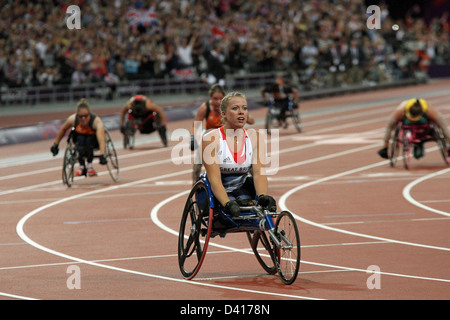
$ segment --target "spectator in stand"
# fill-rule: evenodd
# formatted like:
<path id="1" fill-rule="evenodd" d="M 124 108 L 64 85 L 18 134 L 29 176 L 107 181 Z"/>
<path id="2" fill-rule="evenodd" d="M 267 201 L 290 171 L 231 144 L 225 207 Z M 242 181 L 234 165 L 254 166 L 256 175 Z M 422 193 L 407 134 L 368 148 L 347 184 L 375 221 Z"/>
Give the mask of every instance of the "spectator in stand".
<path id="1" fill-rule="evenodd" d="M 84 72 L 81 65 L 78 65 L 75 70 L 72 74 L 71 79 L 71 85 L 75 87 L 85 83 L 87 82 L 87 77 Z"/>
<path id="2" fill-rule="evenodd" d="M 7 61 L 4 70 L 4 75 L 7 86 L 13 88 L 20 87 L 22 84 L 21 76 L 19 68 L 17 66 L 16 62 L 16 58 L 13 54 Z"/>
<path id="3" fill-rule="evenodd" d="M 189 37 L 182 37 L 181 39 L 177 39 L 176 54 L 178 58 L 180 68 L 189 68 L 193 66 L 193 60 L 192 53 L 194 44 L 196 41 L 197 36 L 197 32 L 193 31 L 195 32 L 192 34 L 190 39 L 187 38 Z"/>
<path id="4" fill-rule="evenodd" d="M 208 54 L 206 58 L 208 65 L 208 69 L 207 74 L 205 79 L 208 84 L 212 84 L 217 83 L 222 86 L 226 85 L 225 84 L 225 79 L 226 71 L 224 65 L 223 65 L 225 57 L 222 53 L 222 49 L 218 43 L 215 43 L 212 50 Z"/>
<path id="5" fill-rule="evenodd" d="M 208 72 L 219 82 L 226 72 L 257 72 L 267 69 L 266 61 L 276 61 L 277 71 L 298 72 L 301 78 L 306 71 L 316 68 L 323 72 L 321 62 L 325 47 L 331 42 L 341 38 L 340 46 L 348 46 L 353 39 L 361 44 L 365 61 L 385 64 L 391 75 L 370 79 L 409 77 L 421 70 L 426 70 L 424 54 L 430 57 L 432 63 L 447 63 L 450 59 L 448 12 L 426 24 L 422 12 L 410 10 L 403 21 L 395 21 L 401 28 L 393 34 L 383 26 L 381 33 L 366 29 L 366 15 L 361 15 L 361 9 L 365 8 L 364 0 L 324 2 L 311 0 L 299 1 L 282 1 L 276 0 L 247 2 L 241 1 L 206 1 L 194 0 L 177 3 L 163 0 L 131 2 L 115 0 L 113 4 L 103 1 L 83 1 L 79 3 L 82 13 L 83 33 L 61 27 L 61 13 L 68 7 L 64 4 L 54 6 L 47 1 L 41 0 L 13 5 L 8 1 L 0 6 L 0 46 L 5 53 L 5 60 L 11 60 L 18 50 L 37 55 L 34 73 L 40 73 L 48 66 L 58 68 L 64 84 L 70 82 L 75 67 L 81 63 L 88 79 L 102 79 L 96 73 L 97 68 L 88 69 L 97 50 L 109 51 L 105 55 L 107 69 L 123 79 L 125 75 L 123 69 L 124 59 L 132 52 L 138 55 L 150 53 L 148 48 L 162 50 L 158 59 L 154 56 L 156 73 L 160 76 L 174 76 L 170 71 L 182 65 L 191 65 L 189 60 L 183 61 L 180 54 L 177 60 L 173 39 L 189 36 L 189 30 L 194 30 L 196 40 L 192 50 L 193 64 L 200 77 L 204 71 L 203 60 L 219 68 Z M 25 84 L 22 67 L 7 65 L 3 67 L 6 82 L 11 86 L 21 86 Z M 133 9 L 143 10 L 148 13 L 144 21 L 129 21 L 126 14 Z M 417 66 L 419 57 L 415 48 L 422 45 L 422 59 Z M 381 5 L 384 22 L 389 13 L 385 5 Z M 225 50 L 219 53 L 213 44 L 218 41 Z M 346 68 L 347 77 L 353 78 L 348 72 L 356 72 L 355 68 Z M 401 60 L 386 59 L 386 53 Z M 291 65 L 292 54 L 295 63 L 301 70 Z M 237 57 L 235 48 L 240 51 Z"/>
<path id="6" fill-rule="evenodd" d="M 138 75 L 138 70 L 139 64 L 138 59 L 136 53 L 132 52 L 127 57 L 125 61 L 124 66 L 127 80 L 133 80 L 137 79 Z"/>

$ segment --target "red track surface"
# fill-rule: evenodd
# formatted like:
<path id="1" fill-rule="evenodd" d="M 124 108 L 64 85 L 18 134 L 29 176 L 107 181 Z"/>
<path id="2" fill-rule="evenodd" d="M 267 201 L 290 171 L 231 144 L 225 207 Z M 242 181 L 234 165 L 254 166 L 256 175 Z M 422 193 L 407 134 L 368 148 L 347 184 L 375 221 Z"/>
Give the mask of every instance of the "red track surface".
<path id="1" fill-rule="evenodd" d="M 310 299 L 450 299 L 450 201 L 449 192 L 450 168 L 444 164 L 433 143 L 426 144 L 426 157 L 412 161 L 412 169 L 406 171 L 399 162 L 393 169 L 377 155 L 387 117 L 402 99 L 418 96 L 424 97 L 450 121 L 450 80 L 424 85 L 302 102 L 301 108 L 305 132 L 297 134 L 292 127 L 280 131 L 279 148 L 279 169 L 276 175 L 270 176 L 270 193 L 277 198 L 280 208 L 286 208 L 296 215 L 302 242 L 302 262 L 297 280 L 292 286 L 284 286 L 278 277 L 265 274 L 251 252 L 244 234 L 231 234 L 224 238 L 212 238 L 203 267 L 193 281 L 182 280 L 177 261 L 177 233 L 186 195 L 191 185 L 191 164 L 175 165 L 171 159 L 172 148 L 180 141 L 172 141 L 169 148 L 163 148 L 155 135 L 137 135 L 144 140 L 133 150 L 123 150 L 120 132 L 110 132 L 120 155 L 121 181 L 114 184 L 103 167 L 96 164 L 99 177 L 78 179 L 71 189 L 66 189 L 61 182 L 62 152 L 54 159 L 49 152 L 51 141 L 47 141 L 2 147 L 0 159 L 0 299 L 207 299 L 218 300 L 247 299 L 251 300 Z M 67 281 L 71 275 L 69 266 L 79 266 L 82 289 L 68 289 Z M 372 265 L 378 266 L 381 289 L 368 289 L 367 282 L 371 275 L 367 270 Z M 169 122 L 169 131 L 190 126 L 191 121 Z M 255 128 L 262 128 L 265 109 L 251 112 L 259 120 Z"/>

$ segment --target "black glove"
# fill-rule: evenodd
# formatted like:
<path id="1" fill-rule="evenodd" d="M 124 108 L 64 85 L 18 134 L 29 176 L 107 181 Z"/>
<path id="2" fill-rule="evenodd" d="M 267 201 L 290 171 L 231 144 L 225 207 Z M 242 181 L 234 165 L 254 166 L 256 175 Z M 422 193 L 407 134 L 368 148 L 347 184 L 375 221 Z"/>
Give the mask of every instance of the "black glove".
<path id="1" fill-rule="evenodd" d="M 269 211 L 276 212 L 277 207 L 276 202 L 276 201 L 272 196 L 266 195 L 261 194 L 258 198 L 258 205 L 268 209 Z"/>
<path id="2" fill-rule="evenodd" d="M 191 151 L 194 151 L 196 143 L 195 144 L 195 139 L 194 135 L 191 135 L 190 138 L 190 147 Z"/>
<path id="3" fill-rule="evenodd" d="M 225 213 L 232 215 L 234 217 L 235 217 L 239 216 L 241 212 L 240 207 L 236 201 L 234 200 L 227 202 L 224 208 Z"/>
<path id="4" fill-rule="evenodd" d="M 120 131 L 123 135 L 125 132 L 125 126 L 121 126 L 120 129 Z"/>
<path id="5" fill-rule="evenodd" d="M 51 149 L 50 149 L 54 157 L 55 156 L 58 154 L 59 150 L 58 146 L 55 142 L 51 147 Z"/>
<path id="6" fill-rule="evenodd" d="M 388 159 L 388 151 L 387 147 L 385 147 L 381 149 L 378 152 L 378 153 L 380 156 L 381 157 L 385 159 Z"/>
<path id="7" fill-rule="evenodd" d="M 105 156 L 104 155 L 100 155 L 99 159 L 99 163 L 102 165 L 106 165 L 107 164 L 107 160 Z"/>

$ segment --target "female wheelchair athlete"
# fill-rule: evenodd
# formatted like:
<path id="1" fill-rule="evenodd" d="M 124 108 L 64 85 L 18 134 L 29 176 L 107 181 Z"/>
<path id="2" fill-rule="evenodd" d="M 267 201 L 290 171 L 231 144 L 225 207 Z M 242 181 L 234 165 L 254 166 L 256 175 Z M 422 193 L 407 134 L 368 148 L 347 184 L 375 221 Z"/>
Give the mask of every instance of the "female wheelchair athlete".
<path id="1" fill-rule="evenodd" d="M 167 147 L 168 143 L 166 132 L 166 127 L 161 125 L 161 120 L 159 115 L 155 112 L 151 112 L 143 118 L 144 117 L 135 117 L 133 114 L 133 110 L 129 109 L 125 125 L 123 131 L 123 144 L 124 148 L 134 149 L 135 143 L 135 136 L 137 129 L 143 134 L 149 134 L 157 130 L 164 146 Z"/>
<path id="2" fill-rule="evenodd" d="M 278 121 L 278 124 L 284 123 L 286 129 L 288 124 L 286 119 L 291 118 L 296 129 L 299 134 L 302 130 L 302 127 L 300 115 L 298 111 L 298 104 L 294 103 L 290 98 L 285 101 L 277 102 L 272 98 L 268 105 L 268 110 L 266 118 L 266 128 L 269 135 L 272 129 L 275 125 L 275 121 Z"/>
<path id="3" fill-rule="evenodd" d="M 64 153 L 62 175 L 63 184 L 70 188 L 73 184 L 74 178 L 74 170 L 79 158 L 79 149 L 77 145 L 76 138 L 77 134 L 73 127 L 67 139 L 67 145 Z M 107 168 L 112 179 L 115 182 L 119 181 L 119 166 L 117 154 L 110 136 L 108 131 L 105 128 L 105 157 L 107 161 Z M 100 156 L 94 154 L 94 158 L 99 158 Z"/>
<path id="4" fill-rule="evenodd" d="M 234 217 L 226 213 L 211 192 L 211 186 L 204 172 L 193 187 L 187 199 L 182 216 L 179 233 L 178 244 L 178 261 L 182 275 L 187 279 L 193 279 L 198 272 L 205 258 L 208 245 L 210 239 L 217 236 L 224 237 L 229 233 L 246 232 L 248 240 L 257 260 L 266 272 L 270 274 L 278 273 L 282 281 L 289 286 L 296 280 L 300 265 L 300 241 L 298 228 L 294 218 L 289 211 L 272 212 L 260 206 L 256 205 L 256 201 L 242 200 L 240 204 L 241 208 L 241 216 Z"/>
<path id="5" fill-rule="evenodd" d="M 446 142 L 442 129 L 433 122 L 420 125 L 406 125 L 400 122 L 399 122 L 396 127 L 394 135 L 390 145 L 389 155 L 390 165 L 394 167 L 401 150 L 403 158 L 403 164 L 406 169 L 410 169 L 411 155 L 411 147 L 416 146 L 431 141 L 435 141 L 438 145 L 441 154 L 446 164 L 450 164 L 450 157 L 448 157 Z"/>

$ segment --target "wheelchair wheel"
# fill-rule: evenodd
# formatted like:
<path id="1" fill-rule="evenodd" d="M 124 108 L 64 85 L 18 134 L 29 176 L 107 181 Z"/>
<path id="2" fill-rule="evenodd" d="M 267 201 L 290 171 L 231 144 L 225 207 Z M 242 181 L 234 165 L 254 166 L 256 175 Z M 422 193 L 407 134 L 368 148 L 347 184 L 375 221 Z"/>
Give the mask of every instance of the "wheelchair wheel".
<path id="1" fill-rule="evenodd" d="M 178 244 L 178 257 L 179 267 L 183 277 L 189 280 L 195 277 L 199 270 L 205 258 L 212 228 L 213 210 L 209 204 L 209 194 L 206 186 L 204 182 L 199 180 L 194 186 L 189 195 L 184 208 L 180 225 Z"/>
<path id="2" fill-rule="evenodd" d="M 63 184 L 70 188 L 73 184 L 74 176 L 74 170 L 77 159 L 78 158 L 74 143 L 72 141 L 68 141 L 68 143 L 64 153 L 63 163 L 62 176 Z"/>
<path id="3" fill-rule="evenodd" d="M 278 119 L 278 117 L 280 113 L 280 109 L 278 108 L 269 106 L 266 118 L 266 125 L 267 133 L 270 134 L 271 134 L 271 129 L 273 126 L 273 122 Z"/>
<path id="4" fill-rule="evenodd" d="M 295 109 L 293 109 L 292 112 L 292 117 L 294 124 L 296 128 L 298 133 L 302 132 L 302 126 L 301 122 L 300 113 Z"/>
<path id="5" fill-rule="evenodd" d="M 107 167 L 110 175 L 112 179 L 116 182 L 120 180 L 118 157 L 111 138 L 107 130 L 105 130 L 105 136 L 106 152 L 105 156 L 107 160 Z"/>
<path id="6" fill-rule="evenodd" d="M 397 159 L 397 158 L 399 155 L 400 142 L 399 139 L 400 128 L 398 127 L 397 127 L 394 134 L 393 138 L 390 145 L 389 156 L 390 163 L 391 167 L 394 167 L 396 163 Z"/>
<path id="7" fill-rule="evenodd" d="M 276 250 L 273 251 L 275 257 L 274 261 L 281 279 L 285 284 L 290 285 L 296 280 L 300 265 L 300 240 L 298 228 L 295 220 L 291 213 L 287 211 L 282 211 L 278 217 L 275 224 L 275 235 L 281 244 L 280 248 L 275 247 Z"/>
<path id="8" fill-rule="evenodd" d="M 253 234 L 253 235 L 249 232 L 247 232 L 247 236 L 253 251 L 257 260 L 263 268 L 267 273 L 273 275 L 277 273 L 277 269 L 274 263 L 274 253 L 273 255 L 274 250 L 272 242 L 270 241 L 265 232 L 257 230 Z"/>
<path id="9" fill-rule="evenodd" d="M 409 170 L 412 156 L 411 153 L 412 144 L 408 137 L 409 134 L 410 136 L 410 131 L 408 135 L 408 131 L 403 131 L 402 140 L 402 149 L 404 168 Z"/>
<path id="10" fill-rule="evenodd" d="M 133 149 L 135 145 L 135 136 L 136 130 L 134 127 L 134 122 L 131 120 L 126 122 L 125 129 L 123 135 L 123 145 L 124 149 L 130 148 L 128 149 Z"/>
<path id="11" fill-rule="evenodd" d="M 434 130 L 434 137 L 437 143 L 441 154 L 446 164 L 450 164 L 450 157 L 448 156 L 448 152 L 446 140 L 441 128 L 437 127 L 435 127 Z"/>

